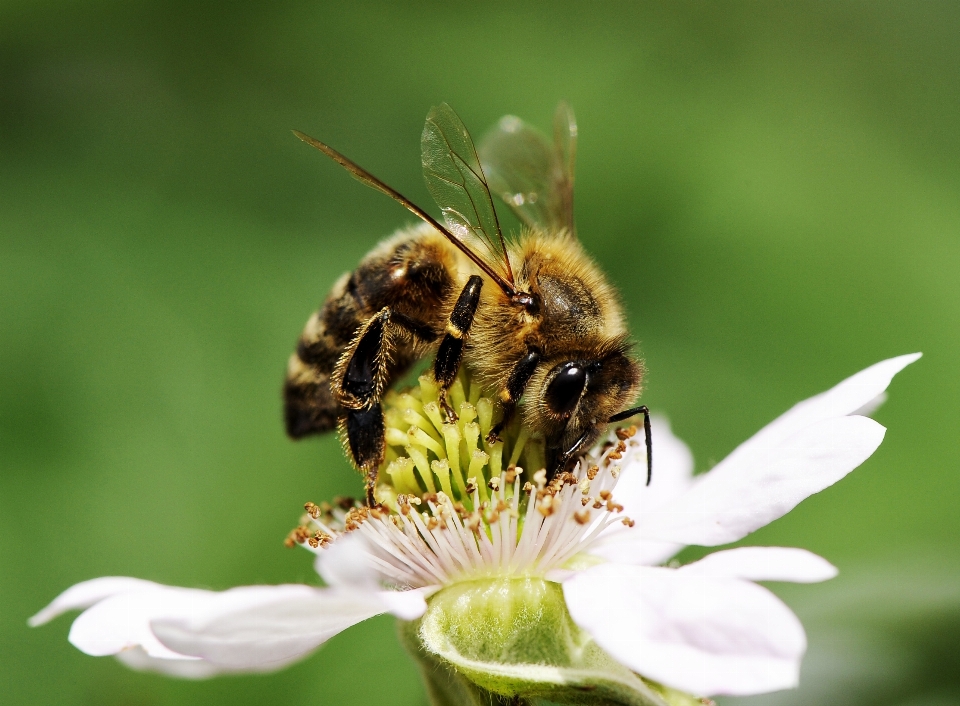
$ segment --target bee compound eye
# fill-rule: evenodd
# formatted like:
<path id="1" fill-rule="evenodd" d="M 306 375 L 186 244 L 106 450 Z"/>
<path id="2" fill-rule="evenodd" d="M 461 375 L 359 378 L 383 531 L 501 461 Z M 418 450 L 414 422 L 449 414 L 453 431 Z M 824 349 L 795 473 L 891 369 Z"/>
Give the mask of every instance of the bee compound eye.
<path id="1" fill-rule="evenodd" d="M 561 368 L 548 385 L 545 395 L 545 401 L 551 412 L 560 415 L 567 416 L 574 410 L 581 396 L 587 380 L 587 367 L 574 363 L 568 363 L 561 366 Z"/>

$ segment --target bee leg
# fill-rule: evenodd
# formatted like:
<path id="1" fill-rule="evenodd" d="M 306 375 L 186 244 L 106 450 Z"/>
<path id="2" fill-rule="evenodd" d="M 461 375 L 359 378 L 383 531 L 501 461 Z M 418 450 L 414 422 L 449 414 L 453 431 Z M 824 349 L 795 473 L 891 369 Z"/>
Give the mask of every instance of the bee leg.
<path id="1" fill-rule="evenodd" d="M 394 326 L 405 329 L 415 336 L 429 341 L 437 337 L 429 327 L 386 306 L 364 323 L 341 358 L 334 373 L 332 386 L 338 401 L 344 410 L 340 433 L 346 440 L 346 447 L 356 467 L 365 475 L 368 505 L 375 505 L 373 493 L 376 485 L 378 470 L 384 459 L 386 445 L 383 413 L 379 403 L 384 389 L 389 382 L 392 346 L 391 337 L 396 334 Z"/>
<path id="2" fill-rule="evenodd" d="M 382 409 L 378 403 L 367 409 L 355 410 L 347 410 L 345 420 L 343 424 L 349 449 L 355 463 L 365 476 L 366 500 L 368 506 L 373 507 L 377 504 L 374 495 L 378 474 L 378 470 L 383 461 L 385 449 L 385 430 Z"/>
<path id="3" fill-rule="evenodd" d="M 562 451 L 557 447 L 552 447 L 547 449 L 547 460 L 548 480 L 553 478 L 559 473 L 565 469 L 570 460 L 574 457 L 587 441 L 593 433 L 591 430 L 587 430 L 568 448 Z"/>
<path id="4" fill-rule="evenodd" d="M 491 430 L 486 439 L 489 444 L 500 440 L 500 434 L 513 417 L 518 401 L 522 395 L 525 388 L 540 362 L 541 353 L 535 349 L 530 349 L 526 355 L 515 365 L 508 379 L 506 387 L 500 394 L 500 401 L 504 411 L 501 419 Z"/>
<path id="5" fill-rule="evenodd" d="M 647 455 L 647 476 L 646 485 L 649 486 L 652 478 L 652 465 L 653 461 L 652 442 L 652 433 L 649 410 L 644 404 L 635 408 L 629 409 L 614 415 L 608 420 L 611 423 L 622 421 L 639 413 L 643 415 L 644 421 L 644 426 L 645 440 Z"/>
<path id="6" fill-rule="evenodd" d="M 480 276 L 472 275 L 458 297 L 446 327 L 446 332 L 439 346 L 434 365 L 434 377 L 440 389 L 439 396 L 439 404 L 443 409 L 449 422 L 457 421 L 457 415 L 447 400 L 447 391 L 456 378 L 462 359 L 465 340 L 471 326 L 480 298 L 480 293 L 483 281 Z"/>
<path id="7" fill-rule="evenodd" d="M 387 306 L 365 322 L 337 364 L 331 386 L 344 412 L 340 425 L 341 436 L 354 464 L 365 476 L 368 506 L 375 505 L 374 492 L 379 467 L 383 462 L 385 451 L 385 430 L 382 410 L 379 403 L 384 387 L 389 383 L 390 345 L 389 326 L 393 312 Z"/>

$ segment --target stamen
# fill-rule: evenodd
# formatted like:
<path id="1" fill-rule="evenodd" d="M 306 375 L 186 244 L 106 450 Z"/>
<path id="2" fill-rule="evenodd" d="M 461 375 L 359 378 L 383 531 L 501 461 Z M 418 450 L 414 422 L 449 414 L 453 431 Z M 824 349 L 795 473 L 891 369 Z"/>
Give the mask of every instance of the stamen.
<path id="1" fill-rule="evenodd" d="M 643 456 L 646 447 L 634 439 L 636 427 L 614 430 L 600 449 L 589 453 L 574 468 L 547 481 L 543 438 L 520 425 L 520 414 L 499 433 L 502 440 L 489 444 L 485 439 L 496 422 L 493 395 L 484 395 L 478 384 L 464 373 L 447 392 L 447 400 L 460 416 L 448 422 L 439 405 L 439 390 L 429 374 L 421 377 L 417 386 L 404 392 L 390 391 L 382 398 L 388 448 L 374 495 L 379 505 L 368 507 L 351 498 L 337 498 L 333 505 L 305 503 L 303 521 L 283 541 L 288 546 L 301 545 L 319 553 L 345 533 L 356 532 L 366 539 L 372 565 L 386 582 L 403 588 L 434 585 L 481 577 L 542 575 L 584 551 L 612 524 L 634 525 L 614 496 L 620 461 L 628 454 Z"/>

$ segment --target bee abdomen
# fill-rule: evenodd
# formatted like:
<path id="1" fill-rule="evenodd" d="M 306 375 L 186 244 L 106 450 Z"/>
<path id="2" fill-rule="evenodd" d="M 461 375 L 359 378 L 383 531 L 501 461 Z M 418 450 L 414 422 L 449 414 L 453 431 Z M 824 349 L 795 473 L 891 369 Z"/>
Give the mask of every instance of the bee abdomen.
<path id="1" fill-rule="evenodd" d="M 313 434 L 320 433 L 334 429 L 341 411 L 338 403 L 332 394 L 329 382 L 329 375 L 306 365 L 295 353 L 289 361 L 287 378 L 283 389 L 284 403 L 284 417 L 287 434 L 292 438 L 297 439 Z"/>
<path id="2" fill-rule="evenodd" d="M 295 353 L 290 357 L 283 391 L 284 405 L 284 417 L 287 434 L 294 439 L 334 430 L 343 411 L 330 386 L 330 379 L 345 346 L 361 323 L 356 298 L 347 286 L 349 275 L 337 283 L 321 310 L 310 317 L 298 341 Z"/>
<path id="3" fill-rule="evenodd" d="M 353 273 L 346 274 L 337 281 L 320 310 L 311 316 L 299 338 L 295 352 L 290 359 L 283 391 L 285 424 L 288 435 L 296 439 L 334 429 L 346 413 L 331 385 L 331 379 L 362 327 L 386 307 L 406 322 L 406 334 L 390 336 L 387 345 L 386 385 L 403 373 L 417 357 L 424 355 L 446 317 L 442 309 L 455 284 L 452 273 L 455 260 L 441 236 L 434 231 L 420 227 L 400 232 L 367 255 Z"/>

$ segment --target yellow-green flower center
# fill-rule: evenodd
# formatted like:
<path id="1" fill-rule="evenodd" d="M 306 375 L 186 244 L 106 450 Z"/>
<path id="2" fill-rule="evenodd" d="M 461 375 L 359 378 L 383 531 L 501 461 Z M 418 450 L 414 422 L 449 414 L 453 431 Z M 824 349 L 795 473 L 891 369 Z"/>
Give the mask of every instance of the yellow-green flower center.
<path id="1" fill-rule="evenodd" d="M 514 474 L 528 473 L 526 480 L 532 479 L 533 472 L 544 468 L 544 449 L 542 439 L 534 438 L 520 423 L 518 414 L 499 435 L 502 441 L 488 441 L 488 436 L 496 421 L 494 401 L 483 393 L 479 385 L 462 372 L 448 392 L 448 400 L 458 419 L 447 421 L 440 405 L 437 386 L 430 375 L 421 376 L 416 387 L 402 391 L 389 391 L 383 400 L 387 443 L 386 460 L 381 468 L 376 499 L 394 510 L 398 509 L 397 497 L 401 495 L 420 497 L 441 492 L 470 511 L 479 510 L 475 503 L 490 503 L 493 491 L 499 489 L 503 471 L 507 476 L 508 484 L 512 485 Z"/>

